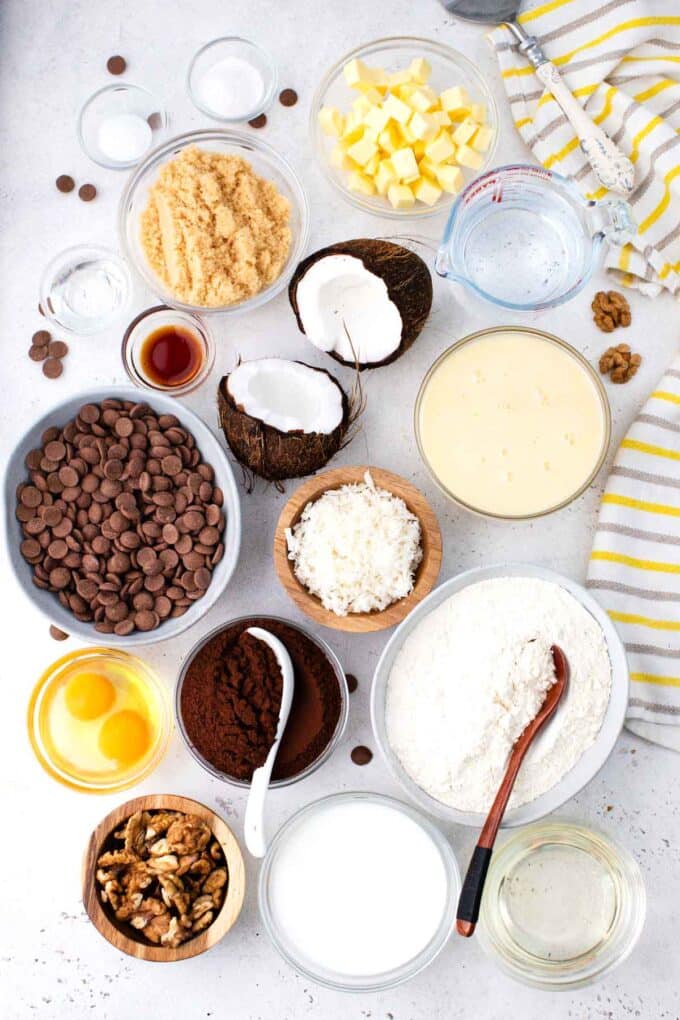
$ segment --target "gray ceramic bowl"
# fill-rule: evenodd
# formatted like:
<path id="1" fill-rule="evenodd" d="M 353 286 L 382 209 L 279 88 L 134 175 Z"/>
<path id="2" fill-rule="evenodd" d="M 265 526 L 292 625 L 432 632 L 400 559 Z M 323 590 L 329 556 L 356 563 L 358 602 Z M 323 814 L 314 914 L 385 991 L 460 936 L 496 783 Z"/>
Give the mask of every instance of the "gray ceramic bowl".
<path id="1" fill-rule="evenodd" d="M 612 677 L 610 698 L 600 730 L 595 740 L 569 772 L 553 787 L 537 798 L 505 813 L 502 827 L 513 827 L 537 821 L 560 807 L 590 782 L 607 760 L 623 727 L 629 692 L 629 676 L 625 652 L 619 636 L 607 614 L 579 583 L 552 571 L 528 564 L 508 563 L 472 569 L 455 576 L 441 585 L 422 601 L 397 628 L 384 650 L 376 667 L 371 690 L 371 719 L 375 737 L 390 770 L 406 792 L 423 809 L 450 822 L 481 828 L 485 818 L 484 814 L 461 811 L 436 799 L 415 783 L 403 767 L 389 744 L 385 720 L 385 702 L 388 680 L 394 661 L 406 638 L 425 617 L 455 593 L 470 585 L 492 578 L 514 576 L 537 578 L 554 583 L 568 591 L 595 619 L 603 631 L 612 669 Z"/>
<path id="2" fill-rule="evenodd" d="M 54 406 L 32 425 L 19 440 L 7 463 L 4 481 L 4 526 L 10 564 L 17 582 L 29 599 L 47 619 L 68 633 L 92 643 L 106 643 L 118 648 L 149 644 L 171 638 L 186 630 L 203 617 L 227 586 L 237 562 L 241 540 L 241 519 L 239 497 L 231 468 L 222 446 L 198 416 L 172 398 L 161 394 L 147 396 L 133 385 L 103 387 L 78 394 Z M 224 556 L 214 570 L 211 583 L 204 597 L 193 604 L 182 617 L 165 620 L 154 632 L 135 632 L 129 636 L 103 635 L 96 631 L 93 624 L 79 622 L 72 613 L 63 607 L 54 593 L 37 588 L 32 582 L 32 569 L 18 551 L 22 536 L 20 525 L 15 516 L 16 488 L 27 476 L 24 460 L 27 453 L 40 444 L 40 435 L 51 425 L 63 425 L 73 418 L 83 404 L 100 401 L 108 397 L 145 402 L 156 411 L 175 415 L 193 435 L 205 461 L 213 467 L 217 484 L 224 492 L 224 508 L 227 519 Z"/>

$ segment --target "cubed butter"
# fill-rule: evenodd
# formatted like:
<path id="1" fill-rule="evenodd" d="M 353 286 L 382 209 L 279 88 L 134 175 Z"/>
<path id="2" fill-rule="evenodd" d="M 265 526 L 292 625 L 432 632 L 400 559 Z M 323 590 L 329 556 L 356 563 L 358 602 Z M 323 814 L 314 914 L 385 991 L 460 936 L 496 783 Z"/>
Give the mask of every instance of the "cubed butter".
<path id="1" fill-rule="evenodd" d="M 399 131 L 403 140 L 402 145 L 404 142 L 408 146 L 412 146 L 415 141 L 417 140 L 411 128 L 409 123 L 399 125 Z"/>
<path id="2" fill-rule="evenodd" d="M 425 151 L 427 157 L 434 163 L 442 163 L 451 157 L 456 155 L 456 148 L 447 132 L 443 129 L 438 136 L 432 141 L 427 144 Z"/>
<path id="3" fill-rule="evenodd" d="M 324 133 L 331 136 L 339 137 L 344 129 L 345 119 L 344 115 L 336 107 L 322 107 L 318 116 L 319 123 Z"/>
<path id="4" fill-rule="evenodd" d="M 363 123 L 352 110 L 346 117 L 344 128 L 341 137 L 346 144 L 350 145 L 357 141 L 364 135 L 365 127 Z"/>
<path id="5" fill-rule="evenodd" d="M 383 109 L 387 112 L 389 117 L 400 124 L 406 124 L 412 115 L 412 111 L 409 105 L 400 100 L 397 96 L 390 94 L 386 99 L 383 105 Z"/>
<path id="6" fill-rule="evenodd" d="M 352 171 L 348 178 L 348 186 L 350 190 L 370 196 L 375 193 L 375 185 L 373 179 L 358 171 Z"/>
<path id="7" fill-rule="evenodd" d="M 423 84 L 427 83 L 431 74 L 431 67 L 427 60 L 423 58 L 414 58 L 409 66 L 409 71 L 412 79 L 416 82 Z"/>
<path id="8" fill-rule="evenodd" d="M 433 206 L 440 197 L 442 192 L 441 188 L 426 178 L 422 177 L 411 186 L 416 199 L 429 206 Z"/>
<path id="9" fill-rule="evenodd" d="M 377 146 L 373 140 L 363 137 L 347 148 L 347 155 L 359 165 L 364 166 L 378 151 Z"/>
<path id="10" fill-rule="evenodd" d="M 346 151 L 339 145 L 335 145 L 330 154 L 330 162 L 332 166 L 338 169 L 349 171 L 356 169 L 356 165 L 347 155 Z"/>
<path id="11" fill-rule="evenodd" d="M 397 72 L 389 73 L 387 77 L 388 84 L 391 90 L 403 85 L 412 84 L 412 77 L 409 70 L 405 69 Z"/>
<path id="12" fill-rule="evenodd" d="M 487 110 L 485 104 L 475 103 L 470 104 L 470 115 L 479 125 L 485 124 L 487 119 Z"/>
<path id="13" fill-rule="evenodd" d="M 374 72 L 364 64 L 364 62 L 358 59 L 353 59 L 344 66 L 343 71 L 346 83 L 351 87 L 355 87 L 359 85 L 374 85 Z"/>
<path id="14" fill-rule="evenodd" d="M 473 136 L 479 127 L 470 117 L 466 117 L 453 132 L 452 137 L 453 142 L 457 145 L 461 145 L 467 143 Z"/>
<path id="15" fill-rule="evenodd" d="M 393 153 L 394 151 L 402 146 L 402 136 L 396 123 L 390 121 L 383 132 L 381 132 L 378 139 L 380 147 L 389 154 Z"/>
<path id="16" fill-rule="evenodd" d="M 383 131 L 389 122 L 390 118 L 383 106 L 372 106 L 370 110 L 365 117 L 364 122 L 367 127 L 379 133 Z"/>
<path id="17" fill-rule="evenodd" d="M 458 113 L 463 111 L 467 113 L 471 105 L 470 97 L 466 89 L 461 86 L 456 86 L 447 89 L 440 94 L 439 100 L 442 108 L 450 114 Z"/>
<path id="18" fill-rule="evenodd" d="M 380 160 L 374 179 L 376 188 L 379 194 L 386 195 L 389 186 L 394 183 L 398 183 L 398 176 L 390 160 Z"/>
<path id="19" fill-rule="evenodd" d="M 388 189 L 387 196 L 394 209 L 407 209 L 412 207 L 415 202 L 415 197 L 411 188 L 403 184 L 391 184 Z"/>
<path id="20" fill-rule="evenodd" d="M 373 178 L 374 178 L 380 162 L 380 156 L 377 147 L 375 152 L 363 166 L 363 173 Z"/>
<path id="21" fill-rule="evenodd" d="M 463 188 L 464 182 L 463 174 L 459 167 L 448 164 L 441 164 L 436 166 L 434 171 L 437 182 L 444 191 L 454 194 L 456 194 Z"/>
<path id="22" fill-rule="evenodd" d="M 478 152 L 486 152 L 490 145 L 493 135 L 493 130 L 488 126 L 480 126 L 477 130 L 470 142 L 471 147 Z"/>
<path id="23" fill-rule="evenodd" d="M 412 149 L 408 147 L 404 147 L 397 150 L 392 154 L 391 159 L 392 164 L 399 178 L 403 180 L 410 177 L 414 177 L 418 175 L 418 165 Z"/>
<path id="24" fill-rule="evenodd" d="M 413 91 L 409 99 L 409 104 L 415 110 L 424 113 L 434 109 L 439 103 L 438 96 L 433 90 L 426 86 L 421 86 Z"/>
<path id="25" fill-rule="evenodd" d="M 451 121 L 448 113 L 443 110 L 433 110 L 429 114 L 437 123 L 440 127 L 447 127 L 451 125 Z"/>
<path id="26" fill-rule="evenodd" d="M 462 166 L 475 170 L 480 169 L 484 162 L 484 158 L 482 154 L 476 151 L 470 146 L 465 144 L 458 146 L 456 152 L 456 158 L 458 163 Z"/>
<path id="27" fill-rule="evenodd" d="M 408 126 L 411 132 L 417 140 L 429 141 L 435 138 L 439 132 L 440 126 L 437 121 L 432 115 L 415 112 L 412 116 Z"/>

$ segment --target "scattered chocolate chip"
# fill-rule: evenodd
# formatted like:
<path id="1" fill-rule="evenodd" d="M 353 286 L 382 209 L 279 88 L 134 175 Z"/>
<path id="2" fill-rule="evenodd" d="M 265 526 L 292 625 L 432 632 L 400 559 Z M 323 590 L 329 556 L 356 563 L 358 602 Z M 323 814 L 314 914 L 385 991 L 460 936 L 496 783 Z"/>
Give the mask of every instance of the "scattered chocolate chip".
<path id="1" fill-rule="evenodd" d="M 349 692 L 353 693 L 357 690 L 358 686 L 358 681 L 355 675 L 351 674 L 347 674 L 346 679 Z"/>
<path id="2" fill-rule="evenodd" d="M 107 61 L 106 67 L 110 74 L 115 75 L 120 75 L 124 73 L 127 67 L 125 59 L 119 55 L 115 55 L 110 57 Z"/>
<path id="3" fill-rule="evenodd" d="M 162 126 L 162 122 L 163 123 L 161 114 L 159 112 L 155 112 L 150 114 L 147 118 L 147 122 L 152 130 L 153 131 L 159 130 Z"/>
<path id="4" fill-rule="evenodd" d="M 57 358 L 59 359 L 65 357 L 68 352 L 68 346 L 65 342 L 57 340 L 58 341 L 50 341 L 48 348 L 48 353 L 50 357 Z"/>
<path id="5" fill-rule="evenodd" d="M 44 347 L 33 345 L 29 348 L 28 354 L 30 359 L 34 361 L 43 361 L 47 356 L 47 349 Z"/>
<path id="6" fill-rule="evenodd" d="M 351 751 L 351 759 L 356 765 L 363 766 L 367 764 L 372 760 L 373 754 L 369 748 L 360 744 Z"/>
<path id="7" fill-rule="evenodd" d="M 63 641 L 68 639 L 69 635 L 54 625 L 51 625 L 49 629 L 49 633 L 52 638 L 57 641 Z"/>
<path id="8" fill-rule="evenodd" d="M 69 175 L 61 175 L 57 177 L 55 184 L 58 190 L 62 193 L 69 193 L 75 188 L 75 180 Z"/>
<path id="9" fill-rule="evenodd" d="M 49 358 L 43 362 L 43 367 L 42 369 L 45 376 L 50 379 L 56 379 L 63 373 L 63 366 L 60 359 L 56 358 Z"/>
<path id="10" fill-rule="evenodd" d="M 78 191 L 78 195 L 81 200 L 85 202 L 90 202 L 96 197 L 97 191 L 94 185 L 88 183 L 81 186 Z"/>
<path id="11" fill-rule="evenodd" d="M 280 103 L 285 107 L 292 107 L 298 102 L 298 95 L 296 91 L 290 88 L 287 88 L 282 90 L 279 96 Z"/>
<path id="12" fill-rule="evenodd" d="M 51 334 L 46 330 L 37 330 L 32 337 L 32 346 L 47 347 L 51 340 Z"/>
<path id="13" fill-rule="evenodd" d="M 248 121 L 249 125 L 254 128 L 258 129 L 266 127 L 267 122 L 267 116 L 263 113 Z"/>

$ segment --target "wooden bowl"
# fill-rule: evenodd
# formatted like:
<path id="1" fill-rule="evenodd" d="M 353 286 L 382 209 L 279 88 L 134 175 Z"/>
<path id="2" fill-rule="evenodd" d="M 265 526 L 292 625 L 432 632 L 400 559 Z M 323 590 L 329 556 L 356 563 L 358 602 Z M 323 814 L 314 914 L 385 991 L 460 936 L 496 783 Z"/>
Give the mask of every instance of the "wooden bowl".
<path id="1" fill-rule="evenodd" d="M 357 466 L 333 469 L 311 478 L 300 487 L 287 502 L 279 517 L 274 540 L 274 562 L 279 579 L 291 599 L 307 616 L 327 627 L 347 632 L 362 633 L 382 630 L 400 623 L 419 602 L 432 590 L 440 569 L 442 554 L 442 539 L 437 519 L 430 505 L 418 489 L 400 476 L 380 468 Z M 356 613 L 340 616 L 324 608 L 319 598 L 309 592 L 296 578 L 287 548 L 285 532 L 298 522 L 306 505 L 320 497 L 324 492 L 339 488 L 345 484 L 361 482 L 368 470 L 378 488 L 382 488 L 401 498 L 413 514 L 418 517 L 421 527 L 422 560 L 417 570 L 414 587 L 410 594 L 380 611 L 368 613 Z"/>
<path id="2" fill-rule="evenodd" d="M 243 858 L 238 842 L 230 829 L 220 817 L 207 807 L 187 797 L 164 794 L 139 797 L 126 802 L 108 814 L 92 833 L 84 858 L 82 877 L 84 906 L 95 927 L 115 948 L 140 959 L 161 962 L 170 962 L 197 956 L 217 943 L 233 926 L 241 911 L 245 890 L 245 874 Z M 126 923 L 118 921 L 101 901 L 95 879 L 97 861 L 109 837 L 133 814 L 139 810 L 174 810 L 196 815 L 207 822 L 222 848 L 225 858 L 228 876 L 227 894 L 218 915 L 209 927 L 175 948 L 151 944 Z"/>

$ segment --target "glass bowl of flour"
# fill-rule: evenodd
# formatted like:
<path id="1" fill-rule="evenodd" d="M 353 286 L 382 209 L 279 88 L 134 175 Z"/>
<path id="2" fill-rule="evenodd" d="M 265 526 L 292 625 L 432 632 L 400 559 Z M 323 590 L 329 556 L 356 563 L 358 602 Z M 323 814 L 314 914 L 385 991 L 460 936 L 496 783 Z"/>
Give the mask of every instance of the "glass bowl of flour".
<path id="1" fill-rule="evenodd" d="M 555 716 L 535 741 L 521 769 L 502 825 L 520 826 L 547 816 L 576 794 L 595 776 L 610 754 L 624 723 L 629 680 L 624 648 L 608 616 L 578 583 L 544 568 L 524 564 L 504 564 L 469 570 L 437 587 L 397 628 L 378 662 L 371 691 L 371 717 L 376 740 L 389 767 L 409 796 L 427 811 L 453 822 L 480 827 L 501 781 L 512 745 L 539 707 L 554 677 L 550 648 L 554 643 L 563 649 L 570 666 L 570 682 Z"/>

